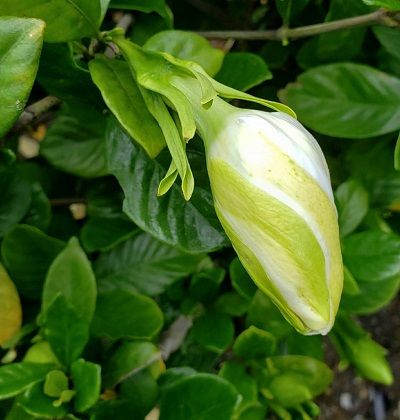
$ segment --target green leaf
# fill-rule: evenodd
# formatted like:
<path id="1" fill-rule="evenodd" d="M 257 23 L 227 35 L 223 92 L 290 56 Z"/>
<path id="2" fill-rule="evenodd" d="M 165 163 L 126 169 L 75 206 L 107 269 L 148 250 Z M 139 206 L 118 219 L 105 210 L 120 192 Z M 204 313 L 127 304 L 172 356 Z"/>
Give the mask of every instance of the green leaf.
<path id="1" fill-rule="evenodd" d="M 149 342 L 124 342 L 111 356 L 107 361 L 104 367 L 103 380 L 105 386 L 110 388 L 150 366 L 156 363 L 158 363 L 161 357 L 158 348 L 153 344 Z"/>
<path id="2" fill-rule="evenodd" d="M 306 336 L 301 334 L 294 330 L 285 340 L 285 346 L 288 354 L 292 354 L 308 356 L 321 361 L 324 361 L 324 353 L 322 337 L 321 335 Z"/>
<path id="3" fill-rule="evenodd" d="M 154 12 L 158 13 L 161 16 L 168 21 L 172 23 L 172 15 L 165 1 L 166 0 L 111 0 L 109 8 L 117 8 L 131 10 L 136 10 L 147 13 Z"/>
<path id="4" fill-rule="evenodd" d="M 267 367 L 263 372 L 262 387 L 266 386 L 277 402 L 285 407 L 293 407 L 313 398 L 323 392 L 329 385 L 332 382 L 333 376 L 332 372 L 327 365 L 315 359 L 306 356 L 288 355 L 276 356 L 267 359 Z"/>
<path id="5" fill-rule="evenodd" d="M 203 255 L 192 255 L 186 254 L 168 245 L 162 243 L 145 233 L 141 233 L 119 245 L 109 252 L 101 255 L 95 265 L 95 269 L 99 284 L 101 290 L 119 289 L 135 291 L 150 295 L 156 295 L 165 291 L 167 287 L 177 280 L 186 276 L 195 271 L 198 265 L 203 258 Z"/>
<path id="6" fill-rule="evenodd" d="M 184 366 L 180 366 L 182 367 L 175 367 L 169 368 L 162 374 L 158 380 L 159 385 L 163 388 L 164 388 L 185 377 L 190 376 L 197 373 L 196 370 L 190 367 Z"/>
<path id="7" fill-rule="evenodd" d="M 201 36 L 190 32 L 175 30 L 168 31 L 162 31 L 153 36 L 144 44 L 144 48 L 154 51 L 166 52 L 179 59 L 192 61 L 202 66 L 205 71 L 211 76 L 215 75 L 221 67 L 224 58 L 224 54 L 221 49 L 213 48 L 207 40 Z"/>
<path id="8" fill-rule="evenodd" d="M 72 238 L 62 252 L 56 258 L 51 265 L 47 274 L 43 292 L 42 305 L 42 313 L 45 314 L 59 293 L 65 297 L 66 304 L 72 307 L 78 317 L 89 325 L 94 313 L 96 301 L 96 281 L 89 261 L 80 247 L 77 238 Z"/>
<path id="9" fill-rule="evenodd" d="M 219 372 L 218 376 L 230 382 L 236 389 L 242 398 L 239 405 L 236 408 L 236 410 L 240 410 L 249 404 L 258 401 L 258 390 L 256 381 L 246 371 L 245 366 L 235 362 L 225 362 Z"/>
<path id="10" fill-rule="evenodd" d="M 16 336 L 21 329 L 22 319 L 22 311 L 20 299 L 16 288 L 14 284 L 0 262 L 0 300 L 1 304 L 0 309 L 0 346 L 3 346 Z"/>
<path id="11" fill-rule="evenodd" d="M 209 302 L 216 294 L 225 277 L 225 270 L 221 268 L 212 268 L 203 270 L 193 275 L 190 284 L 189 288 L 189 292 L 192 297 L 198 301 L 205 302 Z"/>
<path id="12" fill-rule="evenodd" d="M 399 135 L 397 140 L 395 149 L 394 158 L 394 166 L 397 171 L 400 171 L 400 135 Z"/>
<path id="13" fill-rule="evenodd" d="M 19 225 L 9 232 L 5 237 L 1 245 L 1 253 L 3 261 L 15 283 L 19 292 L 26 297 L 33 299 L 39 299 L 42 293 L 42 289 L 46 274 L 50 265 L 54 259 L 65 246 L 63 242 L 49 236 L 34 227 L 26 225 Z"/>
<path id="14" fill-rule="evenodd" d="M 155 236 L 162 241 L 177 247 L 187 252 L 195 253 L 208 252 L 215 250 L 227 245 L 228 242 L 215 213 L 211 192 L 199 186 L 195 187 L 192 198 L 189 202 L 185 201 L 177 185 L 173 185 L 169 193 L 162 197 L 157 197 L 158 186 L 165 173 L 162 166 L 147 157 L 143 150 L 131 142 L 129 138 L 114 121 L 108 128 L 107 139 L 109 166 L 111 173 L 115 175 L 125 193 L 124 210 L 127 214 L 139 227 Z M 164 216 L 168 214 L 168 219 Z"/>
<path id="15" fill-rule="evenodd" d="M 263 420 L 268 417 L 266 417 L 266 411 L 267 411 L 266 407 L 259 403 L 248 404 L 243 410 L 240 411 L 238 416 L 238 420 Z"/>
<path id="16" fill-rule="evenodd" d="M 247 52 L 232 52 L 234 53 L 229 53 L 225 56 L 222 67 L 216 76 L 216 79 L 221 83 L 242 91 L 246 91 L 263 82 L 272 78 L 272 75 L 263 59 L 258 55 Z"/>
<path id="17" fill-rule="evenodd" d="M 374 26 L 373 29 L 374 34 L 387 52 L 400 59 L 400 30 L 396 28 L 392 28 L 383 26 Z M 398 1 L 398 6 L 400 11 L 400 1 Z"/>
<path id="18" fill-rule="evenodd" d="M 58 360 L 66 366 L 70 366 L 70 364 L 79 358 L 89 339 L 89 325 L 87 320 L 78 315 L 77 309 L 67 302 L 67 298 L 59 293 L 52 303 L 47 307 L 45 321 L 44 332 L 45 336 Z"/>
<path id="19" fill-rule="evenodd" d="M 60 406 L 53 404 L 56 400 L 53 398 L 46 396 L 43 392 L 43 384 L 35 384 L 26 391 L 21 396 L 17 401 L 24 409 L 27 412 L 35 417 L 52 419 L 57 418 L 63 418 L 67 413 L 67 407 L 64 405 L 60 405 Z"/>
<path id="20" fill-rule="evenodd" d="M 125 217 L 106 218 L 98 217 L 91 217 L 82 228 L 80 236 L 81 241 L 86 251 L 90 252 L 99 251 L 107 251 L 111 249 L 133 236 L 137 230 L 136 226 L 129 220 Z"/>
<path id="21" fill-rule="evenodd" d="M 356 180 L 348 180 L 340 185 L 335 192 L 336 203 L 338 212 L 340 233 L 342 237 L 346 236 L 356 229 L 366 215 L 368 210 L 368 194 L 362 184 Z"/>
<path id="22" fill-rule="evenodd" d="M 140 340 L 152 339 L 161 329 L 163 325 L 163 315 L 160 309 L 154 300 L 145 296 L 130 291 L 122 290 L 113 290 L 111 291 L 99 293 L 94 318 L 92 322 L 92 333 L 97 336 L 104 336 L 116 340 L 122 338 L 126 338 Z M 134 312 L 131 308 L 135 308 Z"/>
<path id="23" fill-rule="evenodd" d="M 310 0 L 298 0 L 294 1 L 290 0 L 275 0 L 276 7 L 278 12 L 286 24 L 290 23 L 291 18 L 296 16 L 306 7 Z"/>
<path id="24" fill-rule="evenodd" d="M 238 395 L 234 387 L 225 380 L 214 375 L 204 373 L 200 373 L 185 378 L 176 382 L 165 388 L 161 395 L 160 408 L 160 420 L 184 420 L 215 419 L 226 420 L 231 419 Z"/>
<path id="25" fill-rule="evenodd" d="M 156 157 L 166 144 L 163 134 L 157 122 L 148 110 L 141 93 L 127 63 L 122 61 L 112 60 L 106 58 L 101 55 L 89 62 L 90 73 L 94 82 L 100 90 L 105 102 L 121 124 L 133 139 L 141 145 L 146 151 L 150 157 Z"/>
<path id="26" fill-rule="evenodd" d="M 229 273 L 233 287 L 242 297 L 246 299 L 251 300 L 257 290 L 257 287 L 248 274 L 242 265 L 239 259 L 235 257 L 231 262 L 229 266 Z"/>
<path id="27" fill-rule="evenodd" d="M 381 7 L 391 10 L 400 10 L 400 1 L 398 0 L 363 0 L 364 3 L 370 6 Z"/>
<path id="28" fill-rule="evenodd" d="M 343 244 L 343 254 L 345 264 L 357 280 L 371 282 L 379 282 L 386 279 L 400 274 L 400 256 L 399 252 L 400 246 L 400 237 L 394 234 L 371 230 L 352 235 L 344 239 Z"/>
<path id="29" fill-rule="evenodd" d="M 200 344 L 208 349 L 217 353 L 222 353 L 232 343 L 234 334 L 234 328 L 232 320 L 229 316 L 215 311 L 209 311 L 194 321 L 192 332 L 194 339 Z"/>
<path id="30" fill-rule="evenodd" d="M 11 127 L 23 110 L 33 84 L 36 74 L 39 62 L 39 58 L 43 40 L 44 22 L 36 19 L 28 19 L 9 17 L 0 17 L 0 37 L 2 41 L 0 48 L 0 102 L 2 109 L 2 116 L 0 122 L 0 137 L 2 137 Z M 16 15 L 12 13 L 5 13 L 3 9 L 8 0 L 4 0 L 0 5 L 0 15 Z"/>
<path id="31" fill-rule="evenodd" d="M 101 382 L 101 374 L 100 376 L 101 369 L 100 365 L 89 362 L 82 359 L 79 359 L 72 364 L 71 369 L 72 378 L 76 394 L 74 400 L 74 409 L 79 412 L 84 412 L 93 406 L 98 400 L 100 396 Z"/>
<path id="32" fill-rule="evenodd" d="M 246 312 L 249 305 L 249 301 L 234 291 L 230 291 L 220 295 L 215 303 L 215 307 L 219 312 L 224 313 L 233 317 L 238 317 L 243 316 Z"/>
<path id="33" fill-rule="evenodd" d="M 39 82 L 49 94 L 53 95 L 65 102 L 75 104 L 76 102 L 88 104 L 98 107 L 103 105 L 99 91 L 93 83 L 89 72 L 80 65 L 84 63 L 74 59 L 71 43 L 58 43 L 56 44 L 45 44 L 41 53 L 40 62 L 37 78 Z"/>
<path id="34" fill-rule="evenodd" d="M 28 16 L 46 21 L 45 41 L 50 42 L 63 42 L 90 36 L 97 34 L 100 21 L 101 8 L 99 0 L 53 0 L 49 2 L 41 0 L 26 0 L 22 3 L 11 0 L 3 0 L 0 5 L 0 15 L 17 16 Z"/>
<path id="35" fill-rule="evenodd" d="M 44 380 L 48 372 L 54 368 L 54 365 L 50 364 L 44 364 L 25 362 L 20 362 L 2 366 L 0 368 L 0 400 L 10 398 L 19 394 L 32 385 L 40 381 Z"/>
<path id="36" fill-rule="evenodd" d="M 295 110 L 300 121 L 317 132 L 331 136 L 346 138 L 367 138 L 392 132 L 400 129 L 400 93 L 400 80 L 394 77 L 365 65 L 349 63 L 338 63 L 317 67 L 309 70 L 299 76 L 297 82 L 287 85 L 285 89 L 280 92 L 280 98 Z"/>
<path id="37" fill-rule="evenodd" d="M 46 230 L 50 223 L 52 215 L 51 204 L 40 183 L 38 182 L 33 182 L 31 186 L 32 188 L 31 203 L 30 208 L 28 212 L 24 218 L 24 223 L 29 225 L 34 226 L 42 230 Z"/>
<path id="38" fill-rule="evenodd" d="M 51 370 L 46 376 L 43 390 L 46 395 L 52 397 L 60 397 L 63 391 L 68 390 L 68 378 L 63 371 L 57 370 Z"/>
<path id="39" fill-rule="evenodd" d="M 254 358 L 264 358 L 270 356 L 274 353 L 276 346 L 276 340 L 274 336 L 268 332 L 251 325 L 250 327 L 239 334 L 235 341 L 233 348 L 234 353 L 246 360 Z"/>
<path id="40" fill-rule="evenodd" d="M 4 236 L 7 232 L 16 226 L 27 213 L 31 204 L 32 194 L 31 186 L 21 175 L 18 169 L 15 165 L 11 165 L 4 169 L 0 165 L 0 189 L 1 193 L 0 210 L 0 238 Z"/>
<path id="41" fill-rule="evenodd" d="M 58 115 L 58 116 L 47 132 L 46 136 L 40 147 L 40 152 L 51 164 L 57 168 L 72 174 L 89 178 L 102 176 L 107 174 L 104 133 L 106 125 L 106 120 L 101 113 L 92 108 L 80 106 L 64 107 Z"/>

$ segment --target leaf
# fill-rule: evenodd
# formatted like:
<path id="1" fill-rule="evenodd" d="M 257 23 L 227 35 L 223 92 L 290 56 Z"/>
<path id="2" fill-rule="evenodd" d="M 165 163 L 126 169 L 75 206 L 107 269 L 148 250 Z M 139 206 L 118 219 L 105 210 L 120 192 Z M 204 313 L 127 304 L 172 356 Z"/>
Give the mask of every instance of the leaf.
<path id="1" fill-rule="evenodd" d="M 231 262 L 229 266 L 229 273 L 233 287 L 237 292 L 241 296 L 246 299 L 251 300 L 257 290 L 257 287 L 248 274 L 242 265 L 239 259 L 235 257 Z"/>
<path id="2" fill-rule="evenodd" d="M 363 0 L 364 3 L 370 6 L 381 7 L 386 8 L 390 10 L 400 10 L 400 1 L 398 0 Z"/>
<path id="3" fill-rule="evenodd" d="M 17 401 L 24 409 L 27 412 L 35 417 L 52 419 L 57 418 L 63 418 L 67 413 L 67 407 L 64 405 L 56 406 L 53 404 L 56 399 L 46 396 L 43 392 L 43 384 L 35 384 L 25 391 Z"/>
<path id="4" fill-rule="evenodd" d="M 208 349 L 217 353 L 222 353 L 232 343 L 234 334 L 234 328 L 232 320 L 230 317 L 224 314 L 213 311 L 209 311 L 194 321 L 192 330 L 193 338 L 200 344 Z"/>
<path id="5" fill-rule="evenodd" d="M 268 332 L 251 325 L 249 328 L 241 332 L 234 342 L 233 349 L 234 353 L 246 360 L 254 358 L 265 358 L 272 355 L 274 353 L 276 346 L 276 340 L 274 336 Z"/>
<path id="6" fill-rule="evenodd" d="M 200 373 L 185 378 L 176 382 L 165 388 L 161 395 L 160 408 L 160 420 L 184 420 L 215 419 L 226 420 L 231 419 L 238 395 L 234 387 L 225 380 L 214 375 L 204 373 Z"/>
<path id="7" fill-rule="evenodd" d="M 136 226 L 129 220 L 125 217 L 106 218 L 98 217 L 90 217 L 81 230 L 80 239 L 87 252 L 102 251 L 107 251 L 113 248 L 133 235 L 137 230 Z"/>
<path id="8" fill-rule="evenodd" d="M 209 269 L 203 270 L 193 275 L 190 283 L 189 292 L 192 297 L 197 300 L 203 302 L 209 302 L 216 294 L 225 277 L 225 270 L 221 268 L 211 268 Z"/>
<path id="9" fill-rule="evenodd" d="M 53 370 L 47 373 L 43 389 L 45 395 L 52 397 L 60 397 L 63 391 L 68 390 L 68 378 L 63 371 L 57 370 Z"/>
<path id="10" fill-rule="evenodd" d="M 14 284 L 1 264 L 0 265 L 0 347 L 15 335 L 21 327 L 22 321 L 22 310 L 19 296 Z"/>
<path id="11" fill-rule="evenodd" d="M 158 13 L 161 16 L 168 21 L 172 23 L 172 15 L 165 1 L 166 0 L 111 0 L 109 8 L 117 8 L 131 10 L 136 10 L 147 13 L 154 12 Z"/>
<path id="12" fill-rule="evenodd" d="M 122 338 L 126 338 L 140 340 L 152 339 L 161 329 L 163 325 L 163 314 L 154 300 L 145 296 L 129 291 L 116 289 L 111 291 L 99 293 L 97 300 L 96 309 L 92 325 L 92 334 L 109 338 L 115 340 Z"/>
<path id="13" fill-rule="evenodd" d="M 51 265 L 47 274 L 43 292 L 42 305 L 42 313 L 45 314 L 59 293 L 64 296 L 68 305 L 75 310 L 77 316 L 87 323 L 90 323 L 94 313 L 96 301 L 96 281 L 89 261 L 80 247 L 77 238 L 72 238 L 62 252 L 56 258 Z"/>
<path id="14" fill-rule="evenodd" d="M 28 212 L 24 218 L 24 223 L 29 225 L 34 226 L 42 230 L 46 230 L 50 223 L 52 215 L 51 204 L 40 183 L 38 182 L 33 182 L 31 186 L 32 188 L 31 200 L 31 204 Z"/>
<path id="15" fill-rule="evenodd" d="M 1 248 L 2 258 L 6 267 L 13 279 L 19 292 L 26 297 L 33 299 L 40 299 L 43 285 L 48 268 L 54 259 L 65 246 L 64 242 L 46 235 L 38 229 L 34 227 L 26 225 L 19 225 L 9 232 L 5 237 L 2 243 Z"/>
<path id="16" fill-rule="evenodd" d="M 239 317 L 244 315 L 247 311 L 249 305 L 249 301 L 234 291 L 229 291 L 220 295 L 215 303 L 215 307 L 219 312 L 224 313 L 230 316 L 235 317 Z"/>
<path id="17" fill-rule="evenodd" d="M 383 26 L 374 26 L 373 29 L 374 34 L 387 52 L 400 59 L 400 30 L 396 28 L 392 28 Z M 398 1 L 398 6 L 400 11 L 400 1 Z"/>
<path id="18" fill-rule="evenodd" d="M 258 55 L 247 52 L 232 52 L 234 53 L 229 53 L 225 56 L 222 67 L 216 76 L 216 80 L 235 89 L 246 91 L 263 82 L 272 78 L 272 75 L 263 59 Z"/>
<path id="19" fill-rule="evenodd" d="M 36 74 L 39 62 L 39 58 L 43 40 L 44 22 L 36 19 L 27 19 L 11 17 L 0 17 L 0 37 L 2 41 L 0 48 L 0 102 L 2 109 L 2 116 L 0 122 L 0 138 L 9 130 L 24 108 L 33 84 Z M 12 13 L 3 13 L 4 1 L 0 5 L 0 15 L 15 15 Z"/>
<path id="20" fill-rule="evenodd" d="M 395 131 L 400 128 L 400 94 L 400 80 L 394 77 L 365 65 L 349 63 L 338 63 L 318 67 L 307 71 L 299 76 L 297 82 L 288 85 L 280 93 L 280 98 L 295 110 L 300 121 L 317 132 L 331 136 L 346 138 L 364 138 L 377 136 Z"/>
<path id="21" fill-rule="evenodd" d="M 72 362 L 78 359 L 87 343 L 89 338 L 89 323 L 79 315 L 77 311 L 72 305 L 68 303 L 66 298 L 62 294 L 58 294 L 51 304 L 47 308 L 44 324 L 44 334 L 58 360 L 65 366 L 70 366 Z"/>
<path id="22" fill-rule="evenodd" d="M 203 256 L 186 254 L 168 245 L 162 243 L 145 233 L 141 233 L 116 247 L 109 252 L 101 255 L 96 262 L 95 268 L 100 290 L 107 290 L 119 289 L 140 292 L 152 296 L 164 292 L 169 285 L 195 271 Z"/>
<path id="23" fill-rule="evenodd" d="M 0 400 L 13 397 L 19 394 L 32 385 L 43 380 L 49 371 L 53 369 L 55 365 L 47 364 L 24 362 L 20 362 L 2 366 L 0 368 Z"/>
<path id="24" fill-rule="evenodd" d="M 107 135 L 107 141 L 109 168 L 112 174 L 116 176 L 125 194 L 124 211 L 139 227 L 155 236 L 160 240 L 191 253 L 209 252 L 226 246 L 228 242 L 215 213 L 210 191 L 199 186 L 195 187 L 192 198 L 189 202 L 185 201 L 178 185 L 173 185 L 169 193 L 162 197 L 157 197 L 158 186 L 165 173 L 162 166 L 147 157 L 143 150 L 131 142 L 129 138 L 115 122 L 109 125 Z"/>
<path id="25" fill-rule="evenodd" d="M 371 282 L 379 282 L 389 278 L 400 274 L 400 237 L 392 233 L 386 233 L 379 231 L 374 231 L 370 230 L 355 234 L 344 239 L 343 244 L 343 254 L 345 264 L 357 280 Z"/>
<path id="26" fill-rule="evenodd" d="M 90 36 L 97 34 L 100 21 L 101 8 L 99 0 L 52 0 L 51 2 L 40 0 L 26 0 L 22 3 L 11 0 L 2 0 L 0 7 L 0 15 L 17 16 L 28 16 L 46 21 L 45 42 L 63 42 Z"/>
<path id="27" fill-rule="evenodd" d="M 276 0 L 275 2 L 277 10 L 280 15 L 284 21 L 287 25 L 287 27 L 290 22 L 291 18 L 296 16 L 306 7 L 310 0 L 297 0 L 293 2 L 292 0 Z"/>
<path id="28" fill-rule="evenodd" d="M 394 156 L 394 166 L 397 171 L 400 171 L 400 134 L 397 139 Z"/>
<path id="29" fill-rule="evenodd" d="M 107 361 L 104 367 L 103 380 L 104 386 L 112 388 L 119 383 L 132 376 L 155 363 L 158 363 L 161 357 L 158 348 L 153 344 L 149 342 L 124 342 L 111 356 Z"/>
<path id="30" fill-rule="evenodd" d="M 89 67 L 92 78 L 94 82 L 100 90 L 104 100 L 122 126 L 126 129 L 130 136 L 144 148 L 150 157 L 156 157 L 166 144 L 164 136 L 157 122 L 148 110 L 141 93 L 127 63 L 122 61 L 112 60 L 100 56 L 89 62 Z"/>
<path id="31" fill-rule="evenodd" d="M 2 194 L 0 204 L 0 238 L 4 236 L 7 232 L 16 226 L 27 213 L 31 204 L 32 194 L 31 186 L 21 175 L 18 169 L 20 169 L 14 165 L 10 165 L 7 169 L 0 166 L 0 190 Z"/>
<path id="32" fill-rule="evenodd" d="M 47 44 L 44 45 L 41 55 L 37 79 L 47 92 L 70 104 L 81 103 L 89 104 L 97 107 L 104 106 L 99 92 L 92 82 L 89 71 L 80 66 L 83 62 L 73 58 L 72 46 L 68 43 Z"/>
<path id="33" fill-rule="evenodd" d="M 101 366 L 81 359 L 79 359 L 72 364 L 71 369 L 72 378 L 76 394 L 74 400 L 74 409 L 79 412 L 84 412 L 93 406 L 97 402 L 100 397 L 101 381 Z"/>
<path id="34" fill-rule="evenodd" d="M 179 59 L 192 61 L 202 66 L 205 71 L 211 76 L 215 75 L 221 67 L 224 57 L 222 50 L 212 47 L 206 39 L 199 35 L 189 32 L 177 30 L 164 31 L 159 32 L 147 40 L 143 47 L 149 50 L 165 52 Z"/>
<path id="35" fill-rule="evenodd" d="M 368 210 L 368 194 L 360 182 L 356 180 L 348 180 L 340 185 L 335 192 L 336 203 L 338 212 L 340 233 L 342 237 L 343 237 L 354 231 L 358 226 L 366 215 Z"/>
<path id="36" fill-rule="evenodd" d="M 101 113 L 92 108 L 80 106 L 64 107 L 58 115 L 55 121 L 48 130 L 44 141 L 41 143 L 40 152 L 51 164 L 57 168 L 72 174 L 90 178 L 103 176 L 107 174 L 104 133 L 106 125 L 106 121 Z"/>

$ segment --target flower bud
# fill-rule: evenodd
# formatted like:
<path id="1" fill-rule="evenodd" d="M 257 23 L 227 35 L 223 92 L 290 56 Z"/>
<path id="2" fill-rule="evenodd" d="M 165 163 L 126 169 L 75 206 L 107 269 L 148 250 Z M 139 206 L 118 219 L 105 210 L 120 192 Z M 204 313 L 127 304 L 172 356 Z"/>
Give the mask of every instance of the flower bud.
<path id="1" fill-rule="evenodd" d="M 326 334 L 332 327 L 339 303 L 343 280 L 343 270 L 338 230 L 337 215 L 332 192 L 328 168 L 319 145 L 310 133 L 296 120 L 285 113 L 277 112 L 271 113 L 249 110 L 237 110 L 221 122 L 222 126 L 215 138 L 208 138 L 206 142 L 207 165 L 217 214 L 243 265 L 259 288 L 268 295 L 279 308 L 287 320 L 302 334 Z"/>

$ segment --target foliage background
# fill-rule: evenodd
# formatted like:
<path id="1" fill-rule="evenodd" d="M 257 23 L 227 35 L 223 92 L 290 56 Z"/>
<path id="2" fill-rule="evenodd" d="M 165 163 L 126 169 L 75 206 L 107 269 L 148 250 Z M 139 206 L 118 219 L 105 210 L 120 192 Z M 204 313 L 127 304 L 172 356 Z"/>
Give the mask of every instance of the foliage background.
<path id="1" fill-rule="evenodd" d="M 398 418 L 399 377 L 394 380 L 383 349 L 371 336 L 389 349 L 388 359 L 394 371 L 399 370 L 399 316 L 397 294 L 400 278 L 399 206 L 400 202 L 399 148 L 395 148 L 400 122 L 400 41 L 398 0 L 268 0 L 168 0 L 114 0 L 106 12 L 107 2 L 77 0 L 80 12 L 60 0 L 53 9 L 33 0 L 14 2 L 6 0 L 0 6 L 0 15 L 38 17 L 48 22 L 42 50 L 40 37 L 25 41 L 33 26 L 40 32 L 37 22 L 0 20 L 0 106 L 2 110 L 0 165 L 0 234 L 1 240 L 0 325 L 3 332 L 0 375 L 0 413 L 6 420 L 38 418 L 143 418 L 150 412 L 164 420 L 217 419 L 309 418 L 319 415 L 315 397 L 323 392 L 321 419 L 360 414 L 368 418 L 387 412 L 388 418 Z M 299 336 L 283 319 L 270 302 L 254 286 L 235 257 L 213 211 L 201 141 L 194 138 L 188 152 L 197 185 L 191 201 L 187 204 L 176 186 L 162 200 L 156 197 L 157 184 L 165 173 L 168 157 L 164 151 L 153 161 L 111 115 L 87 69 L 95 53 L 113 55 L 102 42 L 92 41 L 104 14 L 101 30 L 111 30 L 117 22 L 128 27 L 127 36 L 142 45 L 158 32 L 172 28 L 189 31 L 234 30 L 230 36 L 212 37 L 213 49 L 197 38 L 181 32 L 156 35 L 146 45 L 200 62 L 218 81 L 267 99 L 284 101 L 295 110 L 301 122 L 315 134 L 328 160 L 337 203 L 345 266 L 345 288 L 337 323 L 328 338 Z M 122 61 L 116 61 L 117 74 L 103 74 L 102 89 L 111 91 L 115 115 L 134 125 L 128 109 L 134 106 Z M 354 17 L 346 29 L 293 40 L 289 29 Z M 45 103 L 24 112 L 24 101 L 15 103 L 15 98 L 30 94 L 27 106 L 45 97 Z M 10 340 L 7 331 L 16 332 L 21 315 L 12 279 L 22 303 L 23 327 Z M 353 27 L 360 15 L 373 14 L 365 27 Z M 249 40 L 255 33 L 267 39 Z M 285 28 L 262 35 L 261 31 Z"/>

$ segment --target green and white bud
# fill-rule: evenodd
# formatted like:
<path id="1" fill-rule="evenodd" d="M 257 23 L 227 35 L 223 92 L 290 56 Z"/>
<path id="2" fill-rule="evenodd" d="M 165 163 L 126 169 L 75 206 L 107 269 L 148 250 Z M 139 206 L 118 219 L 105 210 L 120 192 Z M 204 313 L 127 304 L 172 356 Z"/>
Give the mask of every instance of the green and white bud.
<path id="1" fill-rule="evenodd" d="M 336 210 L 331 187 L 328 168 L 321 150 L 315 139 L 297 120 L 282 112 L 269 113 L 258 111 L 237 109 L 222 121 L 217 136 L 206 138 L 207 165 L 217 214 L 242 263 L 258 287 L 272 299 L 289 322 L 302 334 L 325 334 L 332 328 L 340 299 L 343 280 L 343 271 Z"/>

